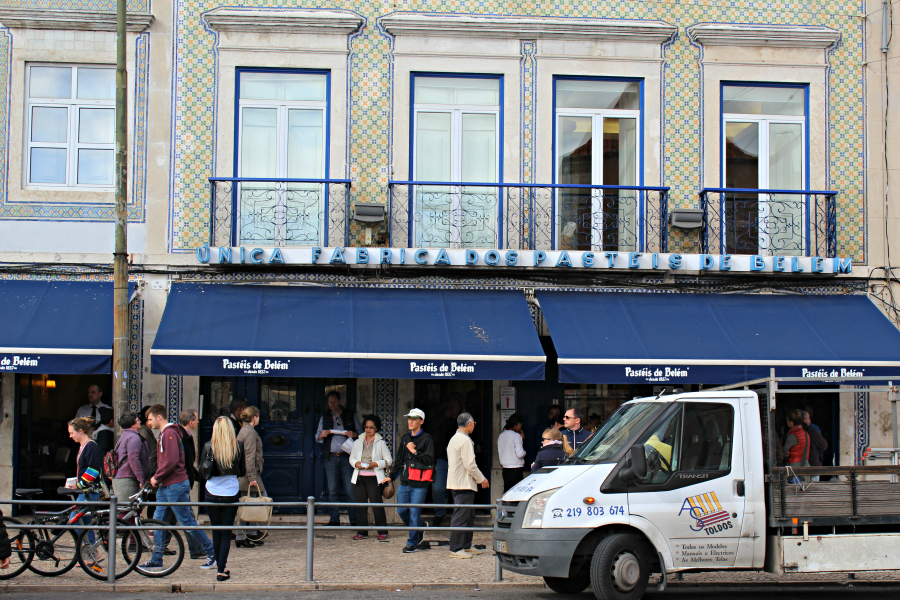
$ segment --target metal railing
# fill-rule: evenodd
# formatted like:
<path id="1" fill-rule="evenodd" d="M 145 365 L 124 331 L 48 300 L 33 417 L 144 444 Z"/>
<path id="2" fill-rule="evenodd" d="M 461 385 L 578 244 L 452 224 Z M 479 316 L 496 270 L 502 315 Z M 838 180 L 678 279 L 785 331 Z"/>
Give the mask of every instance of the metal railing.
<path id="1" fill-rule="evenodd" d="M 536 250 L 611 250 L 649 252 L 668 252 L 668 187 L 561 184 L 538 184 L 408 181 L 390 181 L 388 185 L 390 246 L 400 247 L 490 248 Z"/>
<path id="2" fill-rule="evenodd" d="M 701 252 L 713 254 L 751 254 L 836 257 L 836 191 L 826 191 L 737 188 L 705 188 L 700 191 L 700 207 L 703 212 L 703 223 L 700 233 Z"/>
<path id="3" fill-rule="evenodd" d="M 351 179 L 314 179 L 210 177 L 210 246 L 345 246 L 349 237 Z"/>
<path id="4" fill-rule="evenodd" d="M 251 529 L 265 531 L 306 531 L 306 582 L 314 582 L 314 556 L 315 534 L 317 530 L 326 531 L 359 530 L 359 525 L 336 526 L 315 524 L 316 508 L 345 508 L 349 510 L 364 507 L 379 507 L 386 510 L 400 508 L 444 508 L 449 510 L 460 508 L 493 511 L 497 509 L 497 504 L 449 504 L 379 503 L 316 502 L 315 497 L 309 496 L 306 502 L 249 502 L 225 503 L 199 502 L 141 502 L 141 506 L 152 507 L 162 506 L 213 507 L 260 507 L 275 508 L 296 508 L 305 507 L 306 522 L 286 525 L 259 524 L 207 525 L 186 526 L 180 525 L 161 526 L 155 524 L 138 526 L 117 524 L 115 519 L 109 519 L 107 524 L 41 524 L 5 522 L 6 528 L 31 530 L 48 529 L 55 530 L 107 530 L 109 542 L 107 583 L 114 584 L 116 580 L 115 573 L 116 552 L 115 543 L 117 531 L 159 530 L 166 531 L 225 530 Z M 22 505 L 37 508 L 44 506 L 69 506 L 76 504 L 80 507 L 96 507 L 109 510 L 109 515 L 118 514 L 119 510 L 129 505 L 120 503 L 117 496 L 113 495 L 105 501 L 9 499 L 0 501 L 0 505 Z M 494 527 L 460 527 L 444 526 L 438 527 L 422 526 L 418 527 L 368 524 L 367 529 L 393 531 L 492 532 Z M 502 581 L 502 571 L 499 559 L 495 554 L 495 581 Z"/>

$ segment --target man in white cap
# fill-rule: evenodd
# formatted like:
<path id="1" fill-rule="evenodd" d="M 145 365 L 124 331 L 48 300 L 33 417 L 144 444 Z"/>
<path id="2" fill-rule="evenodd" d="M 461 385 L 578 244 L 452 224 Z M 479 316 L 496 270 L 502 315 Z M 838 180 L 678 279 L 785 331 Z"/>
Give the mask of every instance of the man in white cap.
<path id="1" fill-rule="evenodd" d="M 428 487 L 434 478 L 435 450 L 433 441 L 430 435 L 421 429 L 426 415 L 421 409 L 414 408 L 407 415 L 409 431 L 401 438 L 398 452 L 388 476 L 383 479 L 381 483 L 386 484 L 400 475 L 400 484 L 397 489 L 396 500 L 398 504 L 424 504 Z M 408 527 L 422 527 L 421 515 L 422 508 L 401 507 L 396 512 Z M 423 540 L 423 531 L 410 531 L 407 543 L 401 552 L 406 553 L 414 553 Z"/>

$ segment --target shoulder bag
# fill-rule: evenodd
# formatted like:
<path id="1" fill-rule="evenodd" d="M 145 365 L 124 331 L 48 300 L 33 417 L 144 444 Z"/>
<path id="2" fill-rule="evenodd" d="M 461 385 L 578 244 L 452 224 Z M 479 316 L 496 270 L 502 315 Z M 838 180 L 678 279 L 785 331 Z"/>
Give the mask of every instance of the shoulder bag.
<path id="1" fill-rule="evenodd" d="M 273 509 L 271 506 L 241 506 L 238 510 L 237 519 L 245 522 L 262 523 L 268 525 L 270 521 Z M 262 496 L 259 485 L 255 483 L 251 486 L 248 486 L 247 494 L 238 500 L 242 503 L 271 503 L 273 498 Z M 256 497 L 251 496 L 250 487 L 256 487 Z"/>

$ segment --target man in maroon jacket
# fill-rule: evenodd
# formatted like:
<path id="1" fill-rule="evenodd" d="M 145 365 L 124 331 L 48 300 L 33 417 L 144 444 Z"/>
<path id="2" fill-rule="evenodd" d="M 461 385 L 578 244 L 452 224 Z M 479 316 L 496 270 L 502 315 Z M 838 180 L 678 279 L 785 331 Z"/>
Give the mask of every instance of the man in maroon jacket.
<path id="1" fill-rule="evenodd" d="M 185 455 L 179 428 L 174 424 L 168 422 L 165 405 L 155 404 L 147 411 L 147 422 L 150 427 L 160 432 L 157 444 L 157 470 L 150 480 L 152 486 L 159 486 L 157 493 L 157 502 L 190 502 L 190 486 L 185 464 Z M 189 506 L 157 506 L 154 515 L 155 519 L 165 521 L 170 511 L 174 513 L 178 523 L 183 526 L 196 526 L 197 523 Z M 216 568 L 216 564 L 212 542 L 202 530 L 184 531 L 188 536 L 194 536 L 208 558 L 201 568 L 206 569 Z M 162 567 L 162 561 L 166 532 L 157 529 L 154 533 L 155 548 L 150 560 L 140 567 L 149 570 Z"/>

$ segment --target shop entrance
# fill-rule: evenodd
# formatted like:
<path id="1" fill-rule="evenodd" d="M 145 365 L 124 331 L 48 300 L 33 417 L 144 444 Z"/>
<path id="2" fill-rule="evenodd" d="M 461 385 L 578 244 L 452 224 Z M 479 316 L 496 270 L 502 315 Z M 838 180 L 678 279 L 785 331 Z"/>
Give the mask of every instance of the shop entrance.
<path id="1" fill-rule="evenodd" d="M 328 500 L 324 472 L 322 446 L 315 441 L 315 432 L 320 418 L 327 407 L 324 394 L 333 390 L 340 392 L 342 406 L 356 410 L 356 379 L 267 378 L 255 377 L 221 378 L 201 376 L 201 445 L 210 439 L 214 419 L 229 414 L 229 405 L 234 397 L 242 397 L 260 410 L 260 422 L 256 429 L 263 442 L 264 464 L 262 479 L 268 495 L 276 501 L 301 502 L 311 495 L 322 501 Z"/>
<path id="2" fill-rule="evenodd" d="M 43 499 L 57 498 L 56 489 L 65 485 L 65 479 L 76 475 L 76 460 L 78 446 L 69 439 L 67 425 L 81 406 L 88 403 L 88 387 L 97 383 L 103 393 L 101 401 L 107 405 L 111 402 L 107 391 L 110 385 L 110 377 L 102 375 L 6 374 L 15 378 L 16 416 L 16 431 L 14 463 L 14 487 L 39 488 L 44 490 Z"/>

